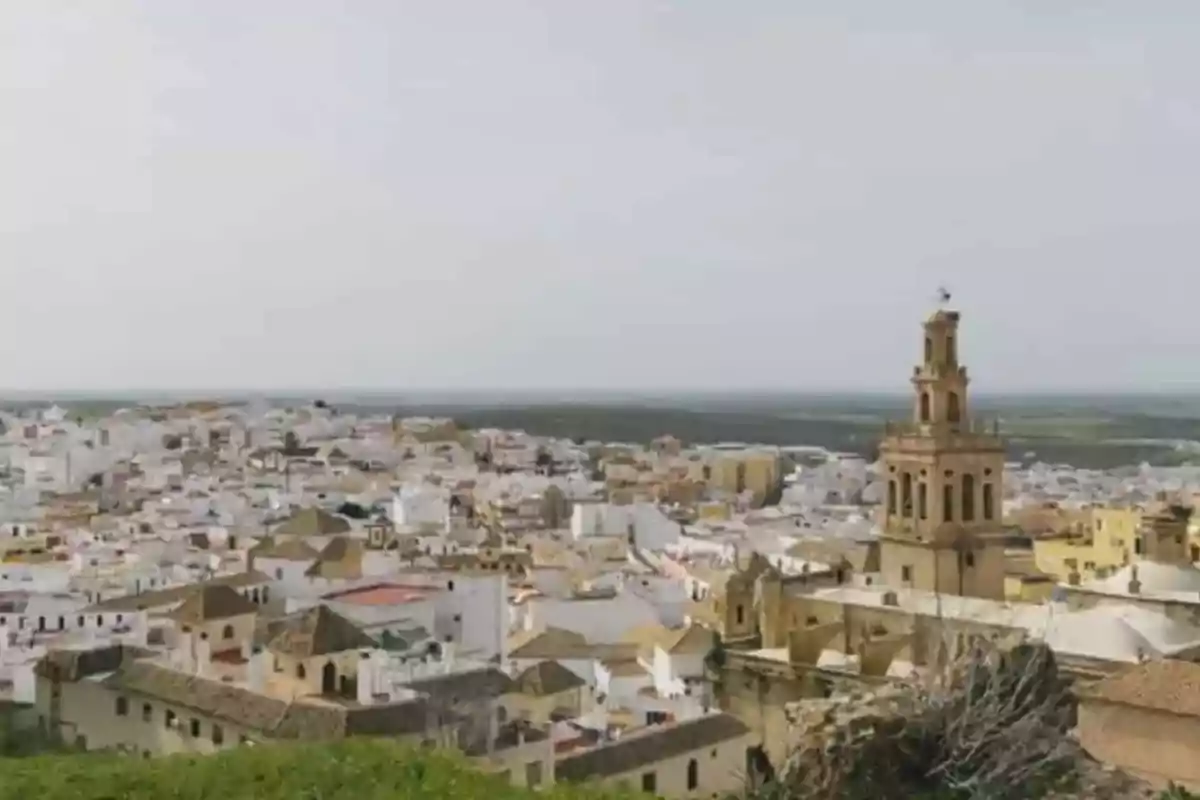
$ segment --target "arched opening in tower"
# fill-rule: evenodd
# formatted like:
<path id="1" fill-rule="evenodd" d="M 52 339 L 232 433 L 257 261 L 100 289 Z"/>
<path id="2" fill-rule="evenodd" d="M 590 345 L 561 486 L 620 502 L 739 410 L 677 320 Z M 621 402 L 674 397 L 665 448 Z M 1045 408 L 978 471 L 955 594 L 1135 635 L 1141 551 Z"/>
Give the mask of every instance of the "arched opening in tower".
<path id="1" fill-rule="evenodd" d="M 947 398 L 947 420 L 954 423 L 960 422 L 961 414 L 960 399 L 958 393 L 953 391 L 948 393 Z"/>
<path id="2" fill-rule="evenodd" d="M 929 364 L 933 362 L 933 340 L 931 336 L 926 336 L 924 342 L 924 363 Z"/>
<path id="3" fill-rule="evenodd" d="M 911 517 L 913 512 L 912 479 L 911 473 L 904 472 L 901 478 L 901 512 L 903 517 Z"/>
<path id="4" fill-rule="evenodd" d="M 965 522 L 970 522 L 974 520 L 975 508 L 975 480 L 973 474 L 967 473 L 962 476 L 962 488 L 961 509 L 962 517 Z"/>
<path id="5" fill-rule="evenodd" d="M 931 399 L 928 392 L 922 392 L 920 396 L 920 421 L 923 423 L 928 423 L 931 419 Z"/>

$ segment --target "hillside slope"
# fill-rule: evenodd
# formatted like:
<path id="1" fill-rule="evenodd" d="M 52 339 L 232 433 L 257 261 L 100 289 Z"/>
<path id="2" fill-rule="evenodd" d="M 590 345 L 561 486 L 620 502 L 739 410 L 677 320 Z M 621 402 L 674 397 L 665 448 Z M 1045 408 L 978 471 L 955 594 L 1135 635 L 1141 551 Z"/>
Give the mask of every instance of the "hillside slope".
<path id="1" fill-rule="evenodd" d="M 175 756 L 155 759 L 103 754 L 72 754 L 0 759 L 0 800 L 211 800 L 394 800 L 401 797 L 407 800 L 530 800 L 536 797 L 551 800 L 616 799 L 622 796 L 585 787 L 563 785 L 539 792 L 508 786 L 503 779 L 474 770 L 455 754 L 399 747 L 387 741 L 352 740 L 326 745 L 285 745 L 242 748 L 211 756 Z"/>

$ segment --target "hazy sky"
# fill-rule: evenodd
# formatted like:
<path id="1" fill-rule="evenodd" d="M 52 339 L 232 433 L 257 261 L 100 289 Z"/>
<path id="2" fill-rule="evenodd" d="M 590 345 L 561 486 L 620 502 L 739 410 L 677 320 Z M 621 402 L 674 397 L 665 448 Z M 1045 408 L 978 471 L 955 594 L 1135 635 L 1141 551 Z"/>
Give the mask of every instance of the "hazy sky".
<path id="1" fill-rule="evenodd" d="M 1200 3 L 1115 0 L 673 0 L 11 0 L 0 5 L 0 387 L 17 388 L 341 387 L 902 388 L 919 351 L 919 324 L 939 283 L 948 283 L 964 316 L 963 352 L 982 389 L 1200 388 Z"/>

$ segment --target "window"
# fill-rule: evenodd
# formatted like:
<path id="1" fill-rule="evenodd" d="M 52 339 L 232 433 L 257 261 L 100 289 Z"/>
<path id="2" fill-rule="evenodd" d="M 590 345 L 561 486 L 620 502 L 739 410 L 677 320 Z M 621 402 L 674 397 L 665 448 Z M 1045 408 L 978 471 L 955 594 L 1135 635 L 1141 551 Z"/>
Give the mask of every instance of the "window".
<path id="1" fill-rule="evenodd" d="M 688 760 L 687 769 L 687 788 L 689 791 L 697 789 L 699 784 L 698 765 L 697 759 L 693 758 Z"/>
<path id="2" fill-rule="evenodd" d="M 267 603 L 269 598 L 269 594 L 268 587 L 262 587 L 261 592 L 261 603 Z"/>
<path id="3" fill-rule="evenodd" d="M 201 724 L 199 720 L 193 717 L 190 721 L 189 729 L 191 737 L 199 737 L 201 732 Z"/>
<path id="4" fill-rule="evenodd" d="M 965 554 L 964 561 L 966 567 L 971 568 L 975 568 L 975 558 L 974 553 L 969 552 Z"/>
<path id="5" fill-rule="evenodd" d="M 970 522 L 974 520 L 975 511 L 974 507 L 975 495 L 975 480 L 973 475 L 969 474 L 962 475 L 961 504 L 961 513 L 963 522 Z"/>
<path id="6" fill-rule="evenodd" d="M 174 727 L 176 723 L 176 714 L 170 710 L 166 710 L 164 714 L 164 722 L 167 727 Z"/>
<path id="7" fill-rule="evenodd" d="M 1140 535 L 1134 538 L 1134 544 L 1135 554 L 1142 555 L 1144 550 L 1143 540 Z"/>
<path id="8" fill-rule="evenodd" d="M 943 486 L 943 522 L 949 522 L 953 521 L 954 491 L 954 487 L 950 483 Z"/>
<path id="9" fill-rule="evenodd" d="M 736 624 L 741 625 L 744 623 L 744 608 L 741 604 L 737 605 L 735 610 L 736 620 Z"/>
<path id="10" fill-rule="evenodd" d="M 121 696 L 117 696 L 115 703 L 115 712 L 117 716 L 128 716 L 128 698 Z"/>
<path id="11" fill-rule="evenodd" d="M 218 725 L 213 725 L 211 737 L 213 744 L 219 746 L 223 744 L 224 740 L 222 728 Z"/>
<path id="12" fill-rule="evenodd" d="M 901 569 L 901 580 L 907 583 L 912 581 L 912 567 L 909 565 L 904 565 Z"/>
<path id="13" fill-rule="evenodd" d="M 38 616 L 38 631 L 43 633 L 46 629 L 46 618 L 43 616 Z"/>
<path id="14" fill-rule="evenodd" d="M 912 477 L 911 473 L 906 472 L 901 475 L 901 512 L 902 516 L 911 518 L 913 511 L 912 505 L 913 501 L 912 490 Z"/>
<path id="15" fill-rule="evenodd" d="M 539 761 L 527 762 L 525 767 L 526 785 L 532 787 L 541 785 L 543 777 L 542 763 Z"/>
<path id="16" fill-rule="evenodd" d="M 929 364 L 933 363 L 933 341 L 932 337 L 926 336 L 924 342 L 924 363 Z"/>
<path id="17" fill-rule="evenodd" d="M 296 677 L 302 680 L 306 678 L 306 672 L 304 664 L 300 663 L 301 664 L 297 664 L 296 671 Z"/>
<path id="18" fill-rule="evenodd" d="M 927 496 L 927 484 L 921 481 L 918 486 L 918 515 L 921 520 L 928 519 Z"/>
<path id="19" fill-rule="evenodd" d="M 455 584 L 453 580 L 451 580 L 447 582 L 447 589 L 450 591 L 454 591 L 455 587 Z"/>
<path id="20" fill-rule="evenodd" d="M 275 568 L 275 577 L 278 581 L 283 579 L 283 568 Z"/>
<path id="21" fill-rule="evenodd" d="M 462 618 L 461 614 L 457 614 L 453 615 L 453 621 L 456 623 L 461 623 L 462 619 Z"/>
<path id="22" fill-rule="evenodd" d="M 955 392 L 949 392 L 947 396 L 947 418 L 949 422 L 956 423 L 960 421 L 961 416 L 961 412 L 959 395 Z"/>
<path id="23" fill-rule="evenodd" d="M 897 482 L 893 479 L 888 481 L 887 488 L 887 513 L 889 516 L 897 514 Z"/>
<path id="24" fill-rule="evenodd" d="M 103 620 L 103 616 L 101 615 L 97 615 L 96 622 L 97 627 L 102 627 L 104 623 Z"/>
<path id="25" fill-rule="evenodd" d="M 931 419 L 931 404 L 929 392 L 921 392 L 919 401 L 920 405 L 919 413 L 921 423 L 929 423 Z"/>
<path id="26" fill-rule="evenodd" d="M 234 627 L 231 625 L 225 625 L 223 631 L 223 638 L 227 640 L 234 638 Z"/>
<path id="27" fill-rule="evenodd" d="M 651 794 L 656 793 L 656 773 L 653 771 L 642 773 L 641 783 L 643 792 Z"/>
<path id="28" fill-rule="evenodd" d="M 989 482 L 983 483 L 982 502 L 982 515 L 984 520 L 992 520 L 994 517 L 994 485 Z"/>
<path id="29" fill-rule="evenodd" d="M 144 703 L 142 707 L 142 720 L 145 722 L 150 722 L 152 718 L 152 706 L 148 703 Z"/>

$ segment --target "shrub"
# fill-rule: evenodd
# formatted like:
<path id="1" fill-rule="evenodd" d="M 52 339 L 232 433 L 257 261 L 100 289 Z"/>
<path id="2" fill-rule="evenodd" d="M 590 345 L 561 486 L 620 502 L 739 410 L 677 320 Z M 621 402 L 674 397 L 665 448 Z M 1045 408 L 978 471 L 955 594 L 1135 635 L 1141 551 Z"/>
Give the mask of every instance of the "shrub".
<path id="1" fill-rule="evenodd" d="M 537 792 L 508 785 L 502 777 L 477 771 L 455 753 L 415 749 L 384 740 L 357 739 L 322 745 L 271 745 L 239 748 L 208 756 L 180 755 L 151 759 L 115 754 L 50 755 L 16 759 L 0 759 L 0 800 L 113 800 L 252 800 L 473 800 L 480 797 L 490 800 L 581 800 L 619 797 L 590 787 L 558 786 Z"/>

